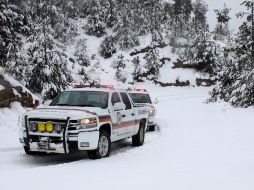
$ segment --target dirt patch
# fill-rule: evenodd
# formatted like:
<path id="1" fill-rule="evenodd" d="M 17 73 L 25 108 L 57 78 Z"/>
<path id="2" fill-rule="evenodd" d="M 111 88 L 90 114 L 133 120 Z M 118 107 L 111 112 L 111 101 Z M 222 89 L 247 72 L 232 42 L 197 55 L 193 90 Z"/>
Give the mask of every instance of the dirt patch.
<path id="1" fill-rule="evenodd" d="M 213 73 L 212 67 L 206 64 L 200 63 L 196 63 L 192 64 L 184 63 L 184 61 L 177 59 L 177 62 L 172 63 L 175 65 L 171 68 L 175 69 L 179 68 L 188 69 L 194 69 L 198 71 L 201 71 L 206 72 L 212 75 Z"/>
<path id="2" fill-rule="evenodd" d="M 172 86 L 179 87 L 190 86 L 190 82 L 188 80 L 186 81 L 182 81 L 176 80 L 176 82 L 174 83 L 167 83 L 161 82 L 156 79 L 151 79 L 149 80 L 153 81 L 154 84 L 159 85 L 162 87 L 168 87 Z"/>
<path id="3" fill-rule="evenodd" d="M 152 49 L 161 48 L 166 48 L 164 47 L 168 46 L 168 44 L 162 43 L 163 44 L 156 45 L 153 47 L 151 47 L 149 46 L 139 50 L 135 50 L 135 51 L 130 53 L 130 56 L 139 55 L 137 54 L 145 53 Z"/>
<path id="4" fill-rule="evenodd" d="M 197 78 L 196 81 L 197 86 L 204 86 L 209 87 L 210 86 L 215 85 L 216 81 L 217 80 L 205 79 Z"/>

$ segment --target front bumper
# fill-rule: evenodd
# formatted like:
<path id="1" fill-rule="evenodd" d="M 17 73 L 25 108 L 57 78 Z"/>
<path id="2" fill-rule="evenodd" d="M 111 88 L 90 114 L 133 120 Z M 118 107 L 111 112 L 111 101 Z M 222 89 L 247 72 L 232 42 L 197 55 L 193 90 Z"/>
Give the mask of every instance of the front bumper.
<path id="1" fill-rule="evenodd" d="M 148 124 L 149 126 L 154 125 L 155 125 L 155 116 L 149 116 L 149 118 L 148 122 L 149 120 Z"/>
<path id="2" fill-rule="evenodd" d="M 73 150 L 93 150 L 97 148 L 98 147 L 99 135 L 99 131 L 81 131 L 77 132 L 71 131 L 73 132 L 67 132 L 66 137 L 60 136 L 55 136 L 51 133 L 48 137 L 47 134 L 29 134 L 27 138 L 27 132 L 23 129 L 21 129 L 20 135 L 19 139 L 21 144 L 23 144 L 23 146 L 28 146 L 30 151 L 36 152 L 55 153 L 59 153 L 66 154 Z"/>

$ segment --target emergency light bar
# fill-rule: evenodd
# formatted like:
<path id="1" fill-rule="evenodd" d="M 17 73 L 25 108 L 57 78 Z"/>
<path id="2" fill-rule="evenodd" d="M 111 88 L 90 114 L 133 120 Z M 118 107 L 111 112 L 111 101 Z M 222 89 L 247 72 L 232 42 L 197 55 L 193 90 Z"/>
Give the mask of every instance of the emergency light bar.
<path id="1" fill-rule="evenodd" d="M 72 86 L 74 88 L 103 88 L 114 89 L 113 85 L 106 85 L 92 84 L 83 84 L 73 83 Z"/>
<path id="2" fill-rule="evenodd" d="M 146 89 L 142 89 L 138 88 L 139 89 L 133 88 L 135 89 L 129 88 L 126 90 L 130 91 L 134 91 L 143 92 L 147 92 L 147 90 Z"/>
<path id="3" fill-rule="evenodd" d="M 136 89 L 136 91 L 143 92 L 147 92 L 147 90 L 145 89 Z"/>

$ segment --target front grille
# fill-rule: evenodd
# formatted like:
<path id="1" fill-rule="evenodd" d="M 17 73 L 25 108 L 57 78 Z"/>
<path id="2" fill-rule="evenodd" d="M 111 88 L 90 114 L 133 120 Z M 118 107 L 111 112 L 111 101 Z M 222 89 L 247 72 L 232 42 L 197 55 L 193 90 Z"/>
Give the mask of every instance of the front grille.
<path id="1" fill-rule="evenodd" d="M 79 125 L 79 121 L 77 120 L 70 120 L 68 128 L 68 132 L 69 131 L 77 130 L 77 126 Z"/>

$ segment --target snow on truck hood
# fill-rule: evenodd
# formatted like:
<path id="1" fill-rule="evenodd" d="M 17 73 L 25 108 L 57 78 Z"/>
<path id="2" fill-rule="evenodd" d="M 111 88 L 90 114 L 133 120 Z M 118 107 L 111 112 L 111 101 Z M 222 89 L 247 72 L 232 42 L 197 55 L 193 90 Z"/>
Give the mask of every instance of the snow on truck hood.
<path id="1" fill-rule="evenodd" d="M 106 110 L 100 108 L 88 107 L 76 107 L 56 106 L 47 106 L 45 107 L 39 107 L 32 110 L 26 113 L 27 116 L 28 114 L 28 118 L 36 118 L 55 119 L 67 119 L 68 116 L 69 118 L 74 120 L 79 119 L 91 117 L 96 116 L 100 113 L 106 112 Z"/>

